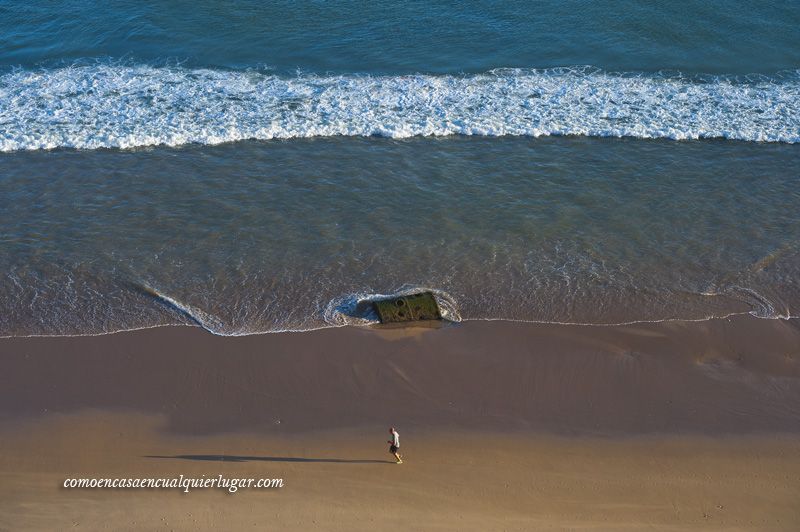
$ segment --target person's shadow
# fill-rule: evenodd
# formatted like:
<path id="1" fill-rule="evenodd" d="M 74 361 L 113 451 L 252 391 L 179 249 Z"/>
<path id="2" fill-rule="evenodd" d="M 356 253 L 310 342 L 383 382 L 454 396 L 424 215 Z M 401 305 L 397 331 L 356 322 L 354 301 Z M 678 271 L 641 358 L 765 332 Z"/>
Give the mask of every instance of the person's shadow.
<path id="1" fill-rule="evenodd" d="M 331 458 L 315 458 L 293 457 L 253 456 L 219 455 L 175 455 L 171 456 L 153 455 L 146 455 L 145 458 L 172 459 L 203 461 L 238 462 L 260 461 L 271 462 L 304 463 L 333 463 L 356 464 L 394 464 L 394 461 L 382 460 L 347 459 Z"/>

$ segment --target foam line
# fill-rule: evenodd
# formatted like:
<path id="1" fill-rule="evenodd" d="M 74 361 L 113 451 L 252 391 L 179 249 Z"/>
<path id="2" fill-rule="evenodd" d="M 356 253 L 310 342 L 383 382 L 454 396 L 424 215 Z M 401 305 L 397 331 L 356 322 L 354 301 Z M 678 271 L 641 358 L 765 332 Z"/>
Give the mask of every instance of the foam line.
<path id="1" fill-rule="evenodd" d="M 0 76 L 0 152 L 60 148 L 128 148 L 157 145 L 216 144 L 247 139 L 282 139 L 327 136 L 379 136 L 397 138 L 452 135 L 515 136 L 581 135 L 585 136 L 684 139 L 719 138 L 746 141 L 800 143 L 800 70 L 769 77 L 762 76 L 746 78 L 665 76 L 656 74 L 615 74 L 589 68 L 566 68 L 541 70 L 505 69 L 474 75 L 440 75 L 376 76 L 356 75 L 280 77 L 263 71 L 235 71 L 100 63 L 52 69 L 11 71 Z"/>
<path id="2" fill-rule="evenodd" d="M 210 332 L 217 334 L 224 330 L 224 324 L 217 318 L 197 308 L 179 301 L 155 289 L 148 286 L 140 286 L 140 290 L 166 305 L 175 309 L 196 324 Z"/>

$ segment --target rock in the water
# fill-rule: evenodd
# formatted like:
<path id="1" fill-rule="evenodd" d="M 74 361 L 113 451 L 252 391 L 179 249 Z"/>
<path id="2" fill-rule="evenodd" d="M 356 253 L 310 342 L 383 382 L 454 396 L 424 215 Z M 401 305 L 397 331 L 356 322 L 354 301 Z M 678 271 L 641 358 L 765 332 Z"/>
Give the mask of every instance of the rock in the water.
<path id="1" fill-rule="evenodd" d="M 373 306 L 382 324 L 383 323 L 394 323 L 415 321 L 442 320 L 441 312 L 434 296 L 430 291 L 417 294 L 401 296 L 373 302 Z"/>

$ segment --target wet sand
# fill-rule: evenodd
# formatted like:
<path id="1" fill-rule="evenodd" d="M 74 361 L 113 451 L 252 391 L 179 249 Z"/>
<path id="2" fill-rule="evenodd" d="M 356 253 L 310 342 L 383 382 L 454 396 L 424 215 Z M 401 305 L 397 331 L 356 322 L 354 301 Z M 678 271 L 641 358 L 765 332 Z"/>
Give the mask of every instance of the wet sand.
<path id="1" fill-rule="evenodd" d="M 233 338 L 216 337 L 192 327 L 168 327 L 93 337 L 61 338 L 13 338 L 0 340 L 0 529 L 196 529 L 225 528 L 326 529 L 525 530 L 547 528 L 710 530 L 796 530 L 800 525 L 800 333 L 797 322 L 743 318 L 692 323 L 672 322 L 614 327 L 587 327 L 475 321 L 439 329 L 368 330 L 351 328 Z M 233 495 L 216 490 L 67 490 L 58 487 L 66 477 L 162 476 L 169 475 L 283 477 L 286 486 L 278 490 L 242 490 Z M 406 464 L 392 465 L 385 445 L 388 425 L 399 426 Z"/>

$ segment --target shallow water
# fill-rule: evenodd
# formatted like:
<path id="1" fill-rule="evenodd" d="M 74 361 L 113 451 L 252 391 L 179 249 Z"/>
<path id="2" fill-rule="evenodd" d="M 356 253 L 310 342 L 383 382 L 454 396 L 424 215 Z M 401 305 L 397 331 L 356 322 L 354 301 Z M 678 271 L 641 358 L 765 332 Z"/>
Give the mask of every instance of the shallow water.
<path id="1" fill-rule="evenodd" d="M 178 306 L 213 331 L 230 334 L 325 327 L 327 308 L 354 294 L 389 294 L 407 285 L 440 289 L 453 299 L 462 318 L 601 323 L 717 316 L 750 310 L 765 317 L 792 314 L 800 300 L 797 284 L 800 253 L 800 192 L 796 175 L 800 145 L 723 142 L 687 142 L 576 138 L 549 139 L 458 137 L 442 139 L 324 139 L 236 143 L 215 147 L 160 148 L 131 151 L 76 151 L 22 152 L 0 156 L 3 240 L 2 331 L 13 334 L 95 332 L 186 320 Z"/>

